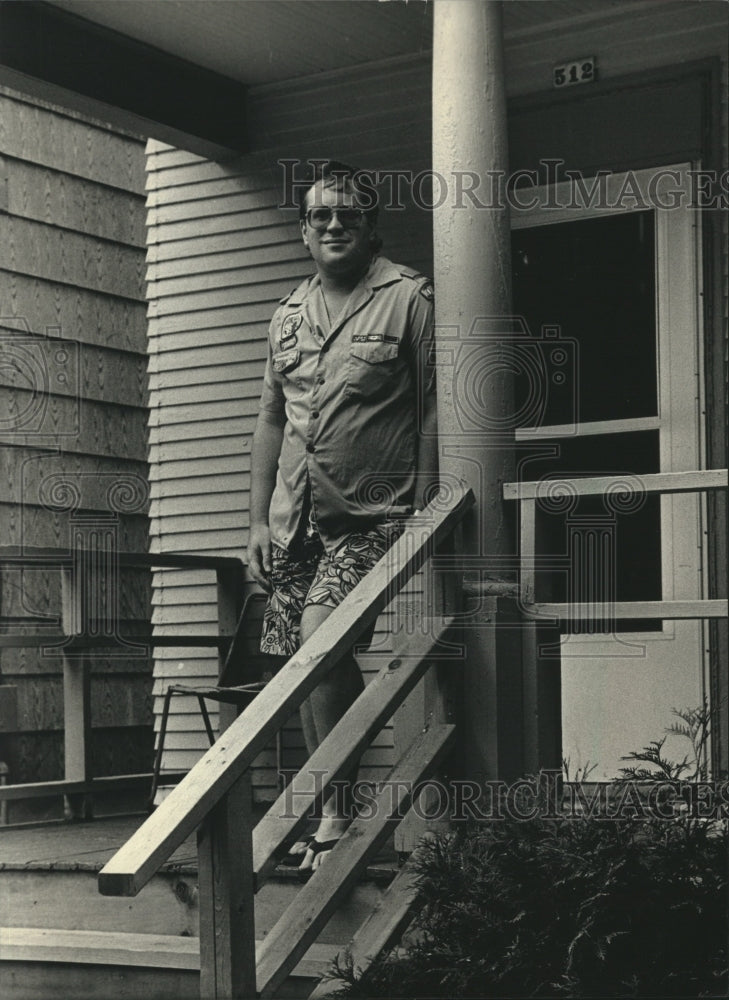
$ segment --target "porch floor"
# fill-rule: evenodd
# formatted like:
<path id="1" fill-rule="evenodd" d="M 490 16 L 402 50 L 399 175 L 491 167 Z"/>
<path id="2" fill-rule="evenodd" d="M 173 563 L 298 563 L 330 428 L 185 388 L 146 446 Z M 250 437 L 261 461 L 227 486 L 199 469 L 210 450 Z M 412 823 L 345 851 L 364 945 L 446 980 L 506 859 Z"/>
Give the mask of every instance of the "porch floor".
<path id="1" fill-rule="evenodd" d="M 145 821 L 146 815 L 103 818 L 82 822 L 67 822 L 0 828 L 0 870 L 99 871 L 113 855 Z M 197 873 L 197 856 L 196 839 L 194 833 L 178 848 L 163 866 L 161 870 L 193 875 Z M 397 866 L 397 856 L 390 841 L 367 870 L 367 877 L 376 881 L 390 881 Z M 299 879 L 295 869 L 279 867 L 276 872 L 277 877 Z M 265 807 L 260 807 L 261 816 Z"/>

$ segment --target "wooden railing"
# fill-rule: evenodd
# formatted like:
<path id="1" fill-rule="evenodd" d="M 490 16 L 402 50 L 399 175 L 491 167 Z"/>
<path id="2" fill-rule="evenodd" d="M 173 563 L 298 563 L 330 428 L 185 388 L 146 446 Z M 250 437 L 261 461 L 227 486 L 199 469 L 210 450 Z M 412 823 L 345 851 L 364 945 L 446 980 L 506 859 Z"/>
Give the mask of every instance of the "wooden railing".
<path id="1" fill-rule="evenodd" d="M 65 796 L 70 818 L 90 818 L 95 794 L 126 789 L 149 791 L 152 773 L 94 777 L 91 750 L 91 668 L 94 657 L 122 655 L 149 655 L 157 647 L 217 648 L 223 658 L 227 652 L 240 610 L 244 577 L 243 563 L 237 558 L 119 552 L 102 544 L 99 548 L 79 546 L 70 549 L 8 546 L 0 547 L 0 569 L 58 571 L 61 575 L 61 608 L 55 623 L 28 619 L 0 620 L 1 625 L 28 630 L 0 634 L 0 648 L 29 648 L 41 650 L 44 656 L 61 658 L 63 675 L 64 778 L 60 780 L 0 785 L 0 803 L 58 795 Z M 97 608 L 99 616 L 93 616 L 95 595 L 89 593 L 89 583 L 107 598 L 117 590 L 117 571 L 126 568 L 153 568 L 157 567 L 212 571 L 217 577 L 219 630 L 218 635 L 203 636 L 188 634 L 153 635 L 148 622 L 121 622 L 108 606 Z M 165 775 L 170 784 L 184 778 L 184 772 Z M 96 573 L 106 574 L 110 579 L 98 579 Z"/>
<path id="2" fill-rule="evenodd" d="M 471 490 L 458 488 L 448 500 L 440 496 L 407 526 L 404 533 L 378 564 L 282 668 L 99 874 L 99 889 L 105 895 L 134 896 L 187 837 L 197 829 L 200 888 L 201 995 L 205 997 L 248 997 L 273 995 L 309 947 L 362 870 L 407 811 L 419 786 L 433 771 L 454 742 L 454 726 L 434 717 L 399 761 L 371 807 L 372 818 L 356 818 L 320 870 L 299 890 L 294 901 L 256 949 L 252 896 L 269 875 L 282 848 L 296 838 L 311 811 L 327 797 L 334 782 L 345 774 L 431 664 L 430 655 L 452 623 L 450 617 L 435 614 L 427 630 L 416 633 L 408 647 L 381 670 L 253 831 L 250 818 L 250 765 L 272 736 L 455 527 L 474 500 Z M 370 923 L 364 930 L 368 940 L 384 945 L 394 923 L 388 918 L 379 930 Z M 400 907 L 404 873 L 392 893 Z M 312 782 L 313 772 L 323 772 L 322 781 Z"/>
<path id="3" fill-rule="evenodd" d="M 613 476 L 555 479 L 504 484 L 504 499 L 519 501 L 519 597 L 524 650 L 523 700 L 525 717 L 525 768 L 535 774 L 547 755 L 561 745 L 560 721 L 560 662 L 539 662 L 543 631 L 552 623 L 579 622 L 610 622 L 619 620 L 706 619 L 727 618 L 728 599 L 639 601 L 541 602 L 535 599 L 536 575 L 540 560 L 537 551 L 537 506 L 541 500 L 561 495 L 568 497 L 626 495 L 633 490 L 648 494 L 701 493 L 727 488 L 727 469 L 631 476 Z M 554 559 L 550 556 L 546 568 L 553 568 Z M 574 575 L 575 567 L 567 567 Z"/>
<path id="4" fill-rule="evenodd" d="M 544 618 L 555 617 L 563 621 L 585 619 L 704 619 L 727 617 L 727 599 L 717 599 L 653 601 L 616 601 L 602 606 L 598 603 L 547 603 L 535 601 L 535 577 L 537 565 L 536 544 L 536 513 L 539 500 L 561 495 L 577 498 L 587 496 L 616 496 L 638 492 L 642 494 L 697 493 L 727 489 L 727 469 L 671 473 L 649 474 L 638 476 L 615 476 L 555 479 L 504 484 L 504 499 L 520 501 L 520 593 L 523 607 L 536 617 Z"/>

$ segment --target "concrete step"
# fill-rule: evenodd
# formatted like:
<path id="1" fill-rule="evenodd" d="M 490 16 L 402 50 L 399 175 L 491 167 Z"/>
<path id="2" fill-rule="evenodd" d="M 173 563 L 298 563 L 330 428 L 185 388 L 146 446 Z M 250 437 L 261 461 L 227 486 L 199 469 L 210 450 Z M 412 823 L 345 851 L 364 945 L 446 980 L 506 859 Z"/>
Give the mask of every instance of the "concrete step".
<path id="1" fill-rule="evenodd" d="M 53 996 L 72 997 L 76 1000 L 107 1000 L 111 995 L 120 1000 L 199 1000 L 199 941 L 194 937 L 139 933 L 24 927 L 0 927 L 0 995 L 6 1000 L 33 1000 Z M 338 950 L 340 946 L 316 944 L 303 957 L 277 995 L 282 998 L 300 998 L 308 996 Z"/>

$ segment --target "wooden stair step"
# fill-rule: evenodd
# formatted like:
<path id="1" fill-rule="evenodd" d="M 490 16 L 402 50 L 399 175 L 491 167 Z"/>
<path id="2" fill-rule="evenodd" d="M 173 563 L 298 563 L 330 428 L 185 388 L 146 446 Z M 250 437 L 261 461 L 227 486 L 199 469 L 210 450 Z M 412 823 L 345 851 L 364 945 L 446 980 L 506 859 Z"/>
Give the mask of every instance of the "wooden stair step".
<path id="1" fill-rule="evenodd" d="M 389 662 L 367 686 L 364 691 L 312 756 L 303 770 L 296 775 L 289 786 L 257 824 L 253 832 L 253 869 L 258 888 L 276 865 L 276 860 L 285 844 L 290 843 L 305 824 L 310 810 L 326 798 L 332 782 L 347 772 L 424 674 L 429 666 L 428 656 L 452 624 L 452 618 L 433 619 L 429 634 L 418 634 L 411 639 L 405 652 Z M 312 774 L 326 774 L 326 780 L 315 783 Z"/>
<path id="2" fill-rule="evenodd" d="M 83 931 L 52 928 L 0 927 L 0 962 L 32 962 L 121 966 L 134 966 L 148 968 L 179 969 L 200 972 L 199 937 L 104 931 Z M 291 970 L 291 975 L 298 978 L 319 979 L 342 945 L 314 943 Z M 256 944 L 257 954 L 263 946 L 262 941 Z"/>
<path id="3" fill-rule="evenodd" d="M 351 959 L 353 968 L 360 974 L 364 972 L 379 954 L 392 947 L 405 930 L 418 906 L 418 898 L 413 882 L 418 858 L 422 853 L 422 849 L 416 849 L 385 892 L 379 902 L 345 949 L 339 954 L 342 959 L 346 953 Z M 310 996 L 309 1000 L 322 1000 L 344 986 L 342 981 L 330 979 L 319 983 Z"/>
<path id="4" fill-rule="evenodd" d="M 257 957 L 257 989 L 262 998 L 272 996 L 284 981 L 356 880 L 360 871 L 383 843 L 393 826 L 397 825 L 409 808 L 418 783 L 429 776 L 449 749 L 454 739 L 455 726 L 438 723 L 421 733 L 393 770 L 374 802 L 371 817 L 362 816 L 353 822 L 323 865 L 302 888 L 292 903 L 263 941 Z"/>

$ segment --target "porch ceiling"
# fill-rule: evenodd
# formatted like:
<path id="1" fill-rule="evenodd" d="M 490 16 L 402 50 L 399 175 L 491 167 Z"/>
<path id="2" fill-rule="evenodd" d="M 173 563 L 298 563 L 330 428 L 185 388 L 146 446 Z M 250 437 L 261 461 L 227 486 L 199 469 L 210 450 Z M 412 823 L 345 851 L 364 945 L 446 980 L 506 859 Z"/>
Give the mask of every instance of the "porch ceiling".
<path id="1" fill-rule="evenodd" d="M 391 57 L 431 50 L 433 0 L 288 0 L 55 0 L 52 5 L 128 36 L 244 84 L 255 85 L 269 83 Z M 618 7 L 633 10 L 655 0 L 551 0 L 547 3 L 533 0 L 509 0 L 503 5 L 506 38 L 553 27 L 562 22 L 613 17 Z"/>
<path id="2" fill-rule="evenodd" d="M 50 2 L 0 0 L 0 84 L 100 118 L 139 134 L 152 136 L 216 159 L 247 149 L 246 89 L 393 58 L 428 53 L 432 46 L 433 0 L 54 0 Z M 561 33 L 579 24 L 595 24 L 655 6 L 657 0 L 509 0 L 503 4 L 507 48 Z"/>

